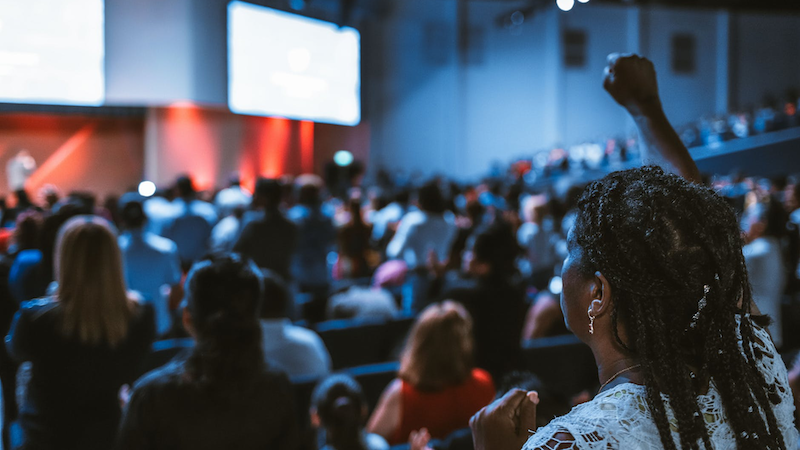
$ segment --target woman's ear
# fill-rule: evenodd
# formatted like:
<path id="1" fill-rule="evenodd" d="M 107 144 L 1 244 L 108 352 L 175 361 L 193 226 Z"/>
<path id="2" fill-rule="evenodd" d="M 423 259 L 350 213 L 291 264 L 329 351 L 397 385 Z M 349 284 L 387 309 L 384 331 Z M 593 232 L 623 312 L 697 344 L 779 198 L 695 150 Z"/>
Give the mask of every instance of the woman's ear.
<path id="1" fill-rule="evenodd" d="M 317 411 L 316 408 L 312 407 L 309 410 L 310 420 L 312 427 L 316 428 L 320 428 L 321 424 L 321 420 Z"/>
<path id="2" fill-rule="evenodd" d="M 600 272 L 596 271 L 594 274 L 594 281 L 592 284 L 592 300 L 590 306 L 591 311 L 593 316 L 597 317 L 610 310 L 612 301 L 612 289 L 606 277 Z"/>

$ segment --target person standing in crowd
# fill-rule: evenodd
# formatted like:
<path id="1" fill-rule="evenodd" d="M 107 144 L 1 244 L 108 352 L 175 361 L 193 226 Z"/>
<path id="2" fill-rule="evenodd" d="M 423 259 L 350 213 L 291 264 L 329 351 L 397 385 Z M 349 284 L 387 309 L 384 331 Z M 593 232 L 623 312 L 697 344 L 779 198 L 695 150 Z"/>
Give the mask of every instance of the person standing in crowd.
<path id="1" fill-rule="evenodd" d="M 338 246 L 338 259 L 334 269 L 334 276 L 339 279 L 358 278 L 365 278 L 371 275 L 373 268 L 372 264 L 376 258 L 372 258 L 373 254 L 370 244 L 372 228 L 364 220 L 361 208 L 361 195 L 357 191 L 352 193 L 347 205 L 346 203 L 348 221 L 339 227 L 337 239 Z"/>
<path id="2" fill-rule="evenodd" d="M 465 270 L 471 279 L 450 289 L 441 278 L 434 283 L 430 295 L 435 298 L 457 301 L 465 306 L 474 320 L 475 360 L 476 366 L 489 372 L 495 380 L 499 380 L 508 373 L 519 368 L 521 361 L 521 338 L 526 308 L 524 284 L 515 266 L 516 259 L 521 253 L 510 225 L 504 222 L 499 221 L 479 229 L 465 256 Z M 437 295 L 438 285 L 443 285 L 444 292 Z"/>
<path id="3" fill-rule="evenodd" d="M 445 218 L 445 201 L 437 182 L 429 182 L 420 189 L 418 195 L 418 202 L 420 210 L 407 213 L 400 222 L 397 232 L 387 248 L 387 256 L 391 259 L 403 259 L 408 267 L 408 283 L 411 288 L 411 295 L 404 299 L 404 309 L 416 311 L 423 309 L 430 281 L 427 266 L 428 254 L 433 251 L 438 261 L 446 261 L 458 231 L 456 225 Z"/>
<path id="4" fill-rule="evenodd" d="M 6 341 L 8 352 L 18 362 L 32 362 L 31 378 L 19 414 L 19 421 L 23 434 L 24 448 L 47 449 L 109 449 L 113 444 L 121 414 L 118 393 L 123 385 L 133 382 L 154 338 L 154 316 L 152 308 L 135 300 L 126 290 L 121 257 L 116 237 L 107 221 L 95 216 L 78 216 L 68 221 L 62 228 L 57 243 L 57 270 L 58 292 L 52 297 L 25 303 L 17 314 Z"/>
<path id="5" fill-rule="evenodd" d="M 742 250 L 748 270 L 748 277 L 752 290 L 753 300 L 760 311 L 771 318 L 772 322 L 769 328 L 774 343 L 777 348 L 781 348 L 783 340 L 783 333 L 781 308 L 783 295 L 787 280 L 787 272 L 784 262 L 781 247 L 781 240 L 786 232 L 785 225 L 787 221 L 782 206 L 774 198 L 767 201 L 755 203 L 749 206 L 742 219 L 742 224 L 745 234 L 745 244 Z"/>
<path id="6" fill-rule="evenodd" d="M 558 257 L 556 252 L 557 234 L 546 227 L 545 219 L 547 215 L 547 198 L 543 195 L 535 195 L 525 200 L 523 207 L 523 216 L 525 221 L 520 227 L 517 233 L 518 242 L 525 251 L 526 261 L 529 266 L 531 284 L 539 291 L 545 290 L 554 274 L 555 267 L 558 263 Z"/>
<path id="7" fill-rule="evenodd" d="M 163 335 L 169 332 L 172 327 L 172 318 L 169 306 L 170 292 L 179 286 L 182 276 L 177 246 L 170 240 L 146 231 L 147 216 L 144 211 L 142 200 L 136 193 L 127 193 L 120 200 L 120 215 L 123 231 L 118 240 L 123 259 L 126 279 L 129 288 L 142 294 L 145 303 L 152 304 L 155 311 L 157 335 Z"/>
<path id="8" fill-rule="evenodd" d="M 37 165 L 34 159 L 26 149 L 20 149 L 15 156 L 8 160 L 6 167 L 6 171 L 9 190 L 13 192 L 24 190 L 26 182 L 37 169 Z"/>
<path id="9" fill-rule="evenodd" d="M 392 446 L 407 441 L 411 432 L 426 428 L 434 439 L 442 439 L 452 432 L 466 427 L 470 416 L 492 401 L 496 392 L 492 377 L 486 372 L 473 366 L 473 356 L 472 319 L 464 307 L 454 302 L 448 301 L 430 305 L 420 315 L 412 329 L 402 354 L 398 378 L 389 385 L 383 393 L 368 423 L 367 431 L 383 436 Z"/>
<path id="10" fill-rule="evenodd" d="M 241 233 L 233 247 L 233 251 L 253 260 L 260 268 L 272 270 L 288 282 L 291 278 L 290 268 L 292 259 L 297 243 L 298 234 L 296 225 L 286 218 L 280 209 L 281 201 L 281 185 L 275 180 L 259 180 L 254 201 L 258 200 L 264 208 L 263 212 L 255 212 L 251 215 L 252 219 L 248 221 L 248 214 L 245 215 Z"/>
<path id="11" fill-rule="evenodd" d="M 330 283 L 330 277 L 327 259 L 328 253 L 333 250 L 336 234 L 332 219 L 322 211 L 320 192 L 323 182 L 320 178 L 314 175 L 303 175 L 296 180 L 297 190 L 297 204 L 288 211 L 287 216 L 296 226 L 299 237 L 292 262 L 292 276 L 297 285 L 300 292 L 306 292 L 318 295 L 327 296 Z"/>
<path id="12" fill-rule="evenodd" d="M 291 387 L 285 375 L 267 370 L 261 349 L 261 330 L 258 319 L 259 304 L 263 295 L 259 269 L 236 255 L 223 255 L 201 260 L 193 266 L 186 283 L 186 307 L 183 318 L 185 326 L 196 342 L 189 357 L 175 360 L 141 378 L 134 387 L 121 424 L 116 446 L 117 450 L 252 449 L 295 450 L 299 444 L 298 427 Z"/>
<path id="13" fill-rule="evenodd" d="M 750 291 L 738 220 L 726 200 L 701 184 L 697 167 L 661 108 L 654 67 L 646 58 L 610 54 L 603 87 L 633 116 L 643 140 L 644 161 L 649 161 L 649 151 L 681 175 L 669 174 L 656 165 L 616 172 L 589 184 L 579 200 L 577 218 L 568 238 L 569 253 L 561 269 L 564 283 L 561 300 L 567 326 L 594 351 L 601 387 L 594 398 L 539 429 L 535 425 L 538 394 L 515 389 L 471 418 L 475 450 L 617 449 L 763 449 L 784 450 L 798 448 L 798 432 L 793 423 L 794 403 L 785 366 L 772 341 Z"/>
<path id="14" fill-rule="evenodd" d="M 241 181 L 238 174 L 234 174 L 229 179 L 227 187 L 218 192 L 214 200 L 214 204 L 216 208 L 218 217 L 223 218 L 232 215 L 236 209 L 245 209 L 251 202 L 251 194 L 241 187 Z"/>
<path id="15" fill-rule="evenodd" d="M 290 291 L 280 276 L 269 270 L 263 270 L 263 280 L 264 288 L 260 320 L 264 358 L 270 368 L 282 371 L 290 377 L 323 376 L 330 373 L 332 365 L 331 358 L 327 349 L 321 339 L 313 330 L 293 325 L 287 317 L 287 310 L 292 305 Z"/>
<path id="16" fill-rule="evenodd" d="M 175 209 L 175 215 L 164 227 L 162 236 L 172 240 L 177 245 L 183 270 L 188 269 L 192 263 L 200 258 L 208 252 L 211 234 L 214 225 L 217 221 L 217 216 L 212 205 L 198 199 L 193 180 L 187 176 L 180 176 L 175 183 L 178 196 L 174 201 Z"/>
<path id="17" fill-rule="evenodd" d="M 393 201 L 383 208 L 375 212 L 372 217 L 372 222 L 373 228 L 372 239 L 381 248 L 385 248 L 392 238 L 394 233 L 393 229 L 409 211 L 410 193 L 408 189 L 398 189 L 394 196 Z"/>
<path id="18" fill-rule="evenodd" d="M 332 375 L 321 382 L 316 386 L 312 394 L 312 404 L 310 413 L 312 425 L 319 430 L 318 450 L 389 450 L 389 446 L 385 439 L 379 435 L 365 432 L 364 426 L 368 413 L 368 407 L 366 398 L 360 385 L 352 378 L 346 375 Z"/>

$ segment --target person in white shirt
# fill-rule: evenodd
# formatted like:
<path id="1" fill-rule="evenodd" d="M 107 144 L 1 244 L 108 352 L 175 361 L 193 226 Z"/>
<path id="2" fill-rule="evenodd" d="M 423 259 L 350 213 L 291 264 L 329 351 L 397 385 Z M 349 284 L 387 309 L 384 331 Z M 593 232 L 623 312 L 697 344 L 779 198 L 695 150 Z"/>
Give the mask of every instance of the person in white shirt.
<path id="1" fill-rule="evenodd" d="M 401 221 L 395 235 L 387 247 L 387 258 L 392 259 L 401 259 L 407 264 L 409 274 L 403 297 L 403 308 L 405 312 L 421 311 L 427 304 L 427 293 L 430 283 L 430 276 L 427 267 L 429 257 L 434 257 L 438 261 L 446 263 L 458 232 L 457 224 L 445 217 L 445 200 L 436 182 L 429 182 L 419 189 L 418 201 L 419 210 L 408 212 Z"/>
<path id="2" fill-rule="evenodd" d="M 389 231 L 391 225 L 400 222 L 405 214 L 409 211 L 409 204 L 410 193 L 405 189 L 401 189 L 395 196 L 393 201 L 388 205 L 376 212 L 372 216 L 372 223 L 373 227 L 372 234 L 372 239 L 376 242 L 381 242 L 390 238 Z"/>
<path id="3" fill-rule="evenodd" d="M 776 347 L 780 348 L 782 344 L 782 324 L 781 305 L 787 278 L 787 273 L 783 260 L 781 249 L 780 239 L 785 229 L 786 222 L 781 205 L 775 199 L 770 201 L 751 205 L 743 216 L 742 223 L 745 233 L 745 244 L 742 250 L 748 270 L 748 278 L 751 284 L 753 299 L 761 312 L 769 316 L 772 320 L 769 330 Z"/>
<path id="4" fill-rule="evenodd" d="M 36 170 L 37 168 L 36 162 L 27 150 L 22 149 L 12 158 L 7 162 L 6 166 L 8 186 L 10 191 L 16 191 L 23 190 L 28 179 Z"/>
<path id="5" fill-rule="evenodd" d="M 172 288 L 180 283 L 182 276 L 177 246 L 174 242 L 145 230 L 147 217 L 144 211 L 141 198 L 135 193 L 124 194 L 120 201 L 120 216 L 125 231 L 120 235 L 118 240 L 122 254 L 127 284 L 130 289 L 137 291 L 144 297 L 144 301 L 153 305 L 155 312 L 157 335 L 163 335 L 170 331 L 172 324 L 172 318 L 169 307 L 169 294 Z"/>
<path id="6" fill-rule="evenodd" d="M 269 367 L 284 372 L 290 377 L 316 377 L 326 375 L 331 372 L 332 365 L 330 356 L 320 337 L 314 332 L 308 329 L 293 325 L 286 317 L 286 312 L 290 301 L 288 288 L 280 276 L 271 271 L 262 269 L 264 286 L 261 314 L 261 323 L 264 358 Z"/>
<path id="7" fill-rule="evenodd" d="M 553 276 L 555 266 L 559 263 L 556 251 L 556 244 L 559 236 L 546 226 L 545 219 L 547 212 L 547 199 L 545 195 L 530 196 L 525 201 L 523 207 L 523 215 L 526 221 L 520 227 L 517 233 L 518 243 L 524 248 L 533 286 L 540 290 L 544 290 Z"/>
<path id="8" fill-rule="evenodd" d="M 456 224 L 445 218 L 445 203 L 441 192 L 436 182 L 430 182 L 419 189 L 418 200 L 420 210 L 408 212 L 401 221 L 394 237 L 387 247 L 387 256 L 391 259 L 403 259 L 410 270 L 425 267 L 428 259 L 429 252 L 433 251 L 440 262 L 448 258 L 450 249 L 458 231 Z"/>
<path id="9" fill-rule="evenodd" d="M 238 175 L 233 175 L 229 181 L 229 186 L 217 193 L 214 202 L 219 217 L 222 218 L 229 216 L 238 208 L 243 209 L 250 205 L 252 195 L 241 187 L 241 182 Z"/>

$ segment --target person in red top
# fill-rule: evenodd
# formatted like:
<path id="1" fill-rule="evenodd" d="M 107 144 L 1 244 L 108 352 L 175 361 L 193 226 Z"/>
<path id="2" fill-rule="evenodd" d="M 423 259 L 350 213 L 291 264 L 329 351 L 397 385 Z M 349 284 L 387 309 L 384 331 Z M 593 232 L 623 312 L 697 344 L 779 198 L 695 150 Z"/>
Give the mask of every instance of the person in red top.
<path id="1" fill-rule="evenodd" d="M 401 359 L 399 375 L 385 390 L 367 426 L 369 432 L 381 435 L 392 445 L 408 441 L 410 433 L 426 428 L 432 438 L 442 439 L 454 431 L 467 427 L 470 417 L 493 400 L 495 388 L 492 378 L 487 372 L 474 367 L 473 354 L 472 320 L 465 308 L 456 302 L 447 301 L 426 307 L 412 329 Z"/>

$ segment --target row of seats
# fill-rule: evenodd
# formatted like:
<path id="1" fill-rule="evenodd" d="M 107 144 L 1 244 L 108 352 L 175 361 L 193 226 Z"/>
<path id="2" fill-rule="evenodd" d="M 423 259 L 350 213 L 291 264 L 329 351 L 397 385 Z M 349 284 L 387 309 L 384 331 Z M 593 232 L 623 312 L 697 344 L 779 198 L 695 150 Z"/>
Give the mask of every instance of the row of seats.
<path id="1" fill-rule="evenodd" d="M 346 368 L 393 361 L 397 360 L 407 335 L 415 319 L 409 315 L 388 320 L 382 319 L 345 319 L 322 322 L 312 327 L 323 341 L 331 357 L 333 370 L 341 370 Z M 145 360 L 142 374 L 162 366 L 184 350 L 194 346 L 192 338 L 179 338 L 158 341 L 153 344 L 152 351 Z"/>

